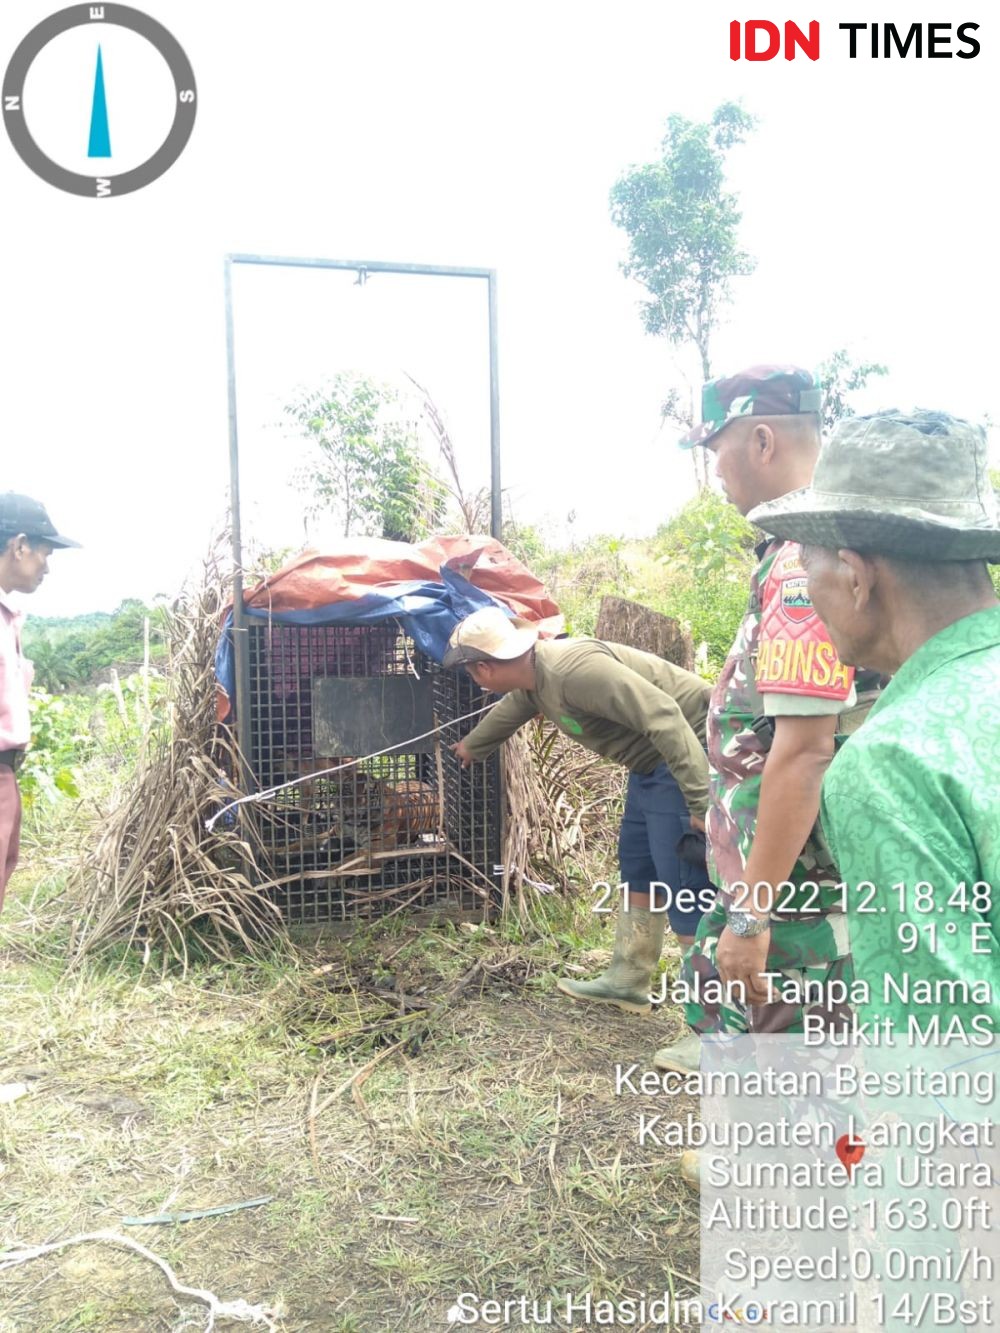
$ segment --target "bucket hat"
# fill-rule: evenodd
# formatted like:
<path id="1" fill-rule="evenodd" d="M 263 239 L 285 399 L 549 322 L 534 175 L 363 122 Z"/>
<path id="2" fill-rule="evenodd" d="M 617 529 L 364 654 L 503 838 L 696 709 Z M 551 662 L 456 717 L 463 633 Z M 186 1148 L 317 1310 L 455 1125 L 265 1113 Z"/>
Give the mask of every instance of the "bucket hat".
<path id="1" fill-rule="evenodd" d="M 911 413 L 892 410 L 842 421 L 820 453 L 811 485 L 759 506 L 748 513 L 748 519 L 776 537 L 834 549 L 844 548 L 911 559 L 1000 561 L 1000 510 L 989 478 L 986 435 L 982 427 L 940 411 L 917 410 Z"/>

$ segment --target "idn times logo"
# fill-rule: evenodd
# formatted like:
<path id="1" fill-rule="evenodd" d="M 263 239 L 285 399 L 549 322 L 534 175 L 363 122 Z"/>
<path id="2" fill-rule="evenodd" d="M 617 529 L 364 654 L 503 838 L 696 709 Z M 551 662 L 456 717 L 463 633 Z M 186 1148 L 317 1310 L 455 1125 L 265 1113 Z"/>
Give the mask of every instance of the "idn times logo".
<path id="1" fill-rule="evenodd" d="M 971 59 L 979 54 L 981 47 L 975 35 L 980 25 L 973 22 L 912 23 L 906 26 L 890 23 L 840 22 L 835 27 L 836 37 L 829 33 L 822 43 L 824 50 L 830 41 L 849 58 L 891 59 L 898 58 L 929 59 Z M 815 20 L 802 27 L 790 19 L 780 23 L 769 20 L 733 20 L 729 25 L 729 54 L 731 60 L 770 61 L 782 56 L 789 61 L 801 55 L 815 62 L 821 56 L 821 24 Z"/>

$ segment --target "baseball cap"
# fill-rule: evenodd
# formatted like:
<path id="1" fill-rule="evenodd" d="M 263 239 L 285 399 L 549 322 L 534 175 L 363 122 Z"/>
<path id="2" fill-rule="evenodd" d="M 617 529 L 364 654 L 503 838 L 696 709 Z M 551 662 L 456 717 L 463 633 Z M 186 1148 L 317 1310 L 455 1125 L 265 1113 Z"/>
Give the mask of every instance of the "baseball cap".
<path id="1" fill-rule="evenodd" d="M 499 607 L 485 607 L 460 621 L 451 634 L 448 648 L 443 659 L 443 665 L 448 668 L 484 661 L 506 661 L 516 659 L 528 651 L 539 638 L 538 629 L 531 623 L 517 617 L 510 617 Z"/>
<path id="2" fill-rule="evenodd" d="M 39 502 L 25 495 L 9 491 L 0 495 L 0 534 L 12 535 L 23 533 L 30 538 L 43 540 L 55 548 L 79 548 L 79 543 L 60 534 L 52 522 L 44 506 Z"/>
<path id="3" fill-rule="evenodd" d="M 822 387 L 816 374 L 793 365 L 763 364 L 745 369 L 732 376 L 718 378 L 705 384 L 702 393 L 702 422 L 680 438 L 679 447 L 685 449 L 706 444 L 733 419 L 746 416 L 763 416 L 821 412 L 823 398 Z"/>

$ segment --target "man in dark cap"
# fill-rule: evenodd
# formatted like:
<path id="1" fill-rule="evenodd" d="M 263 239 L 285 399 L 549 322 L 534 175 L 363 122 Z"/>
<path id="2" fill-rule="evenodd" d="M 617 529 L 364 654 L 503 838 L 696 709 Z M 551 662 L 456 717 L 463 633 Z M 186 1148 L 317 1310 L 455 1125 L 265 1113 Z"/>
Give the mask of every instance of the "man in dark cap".
<path id="1" fill-rule="evenodd" d="M 29 594 L 35 592 L 48 572 L 48 558 L 55 549 L 80 545 L 59 534 L 40 502 L 14 492 L 0 493 L 0 909 L 8 881 L 18 861 L 21 813 L 20 796 L 15 775 L 30 740 L 29 693 L 33 669 L 21 652 L 21 627 L 24 616 L 10 600 L 10 593 Z"/>
<path id="2" fill-rule="evenodd" d="M 821 817 L 843 880 L 855 978 L 867 988 L 856 1003 L 859 1022 L 887 1021 L 886 1036 L 913 1036 L 916 1030 L 969 1038 L 1000 1035 L 1000 821 L 996 812 L 1000 774 L 1000 610 L 986 562 L 1000 562 L 1000 517 L 989 475 L 984 430 L 941 412 L 895 410 L 842 422 L 821 456 L 812 485 L 752 509 L 749 518 L 779 538 L 802 543 L 809 593 L 845 663 L 863 662 L 892 676 L 861 729 L 839 752 L 823 782 Z"/>
<path id="3" fill-rule="evenodd" d="M 833 755 L 839 714 L 854 705 L 853 673 L 839 661 L 826 630 L 810 604 L 797 545 L 772 540 L 758 547 L 748 609 L 711 698 L 707 727 L 711 798 L 706 821 L 710 855 L 720 893 L 714 908 L 703 919 L 681 973 L 689 992 L 685 1015 L 697 1035 L 716 1031 L 801 1032 L 807 1006 L 779 999 L 764 973 L 785 973 L 799 982 L 823 984 L 847 972 L 847 932 L 834 900 L 835 868 L 816 828 L 822 778 Z M 700 445 L 712 451 L 726 496 L 743 513 L 809 483 L 819 452 L 822 391 L 813 374 L 791 365 L 760 365 L 704 386 L 702 423 L 680 441 L 683 449 Z M 700 1043 L 696 1035 L 656 1053 L 655 1064 L 662 1069 L 697 1069 Z M 846 1014 L 828 1014 L 829 1021 L 846 1021 Z"/>

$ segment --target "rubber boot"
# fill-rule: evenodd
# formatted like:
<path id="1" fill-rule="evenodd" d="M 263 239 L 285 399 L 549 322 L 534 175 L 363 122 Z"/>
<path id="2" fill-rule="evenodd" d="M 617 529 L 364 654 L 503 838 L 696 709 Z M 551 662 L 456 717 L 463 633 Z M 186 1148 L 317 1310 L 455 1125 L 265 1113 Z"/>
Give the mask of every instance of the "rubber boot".
<path id="1" fill-rule="evenodd" d="M 698 1073 L 700 1068 L 701 1038 L 696 1033 L 688 1032 L 669 1046 L 657 1050 L 653 1059 L 654 1066 L 660 1070 L 678 1072 L 682 1074 Z"/>
<path id="2" fill-rule="evenodd" d="M 558 989 L 574 999 L 609 1003 L 628 1013 L 646 1014 L 652 1010 L 649 997 L 651 973 L 660 959 L 667 913 L 653 913 L 630 903 L 629 910 L 619 909 L 612 959 L 606 971 L 592 981 L 576 981 L 561 977 L 557 982 Z"/>

